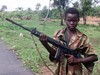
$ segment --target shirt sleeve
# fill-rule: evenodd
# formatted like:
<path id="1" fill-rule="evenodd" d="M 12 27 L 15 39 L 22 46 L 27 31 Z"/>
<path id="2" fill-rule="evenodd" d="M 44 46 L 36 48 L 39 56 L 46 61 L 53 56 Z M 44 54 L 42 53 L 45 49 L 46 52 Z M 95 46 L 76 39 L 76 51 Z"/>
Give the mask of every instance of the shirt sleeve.
<path id="1" fill-rule="evenodd" d="M 51 56 L 53 55 L 49 54 L 49 58 L 51 62 L 55 62 L 56 64 L 57 61 L 54 57 L 56 56 Z M 55 32 L 53 36 L 53 39 L 58 41 L 58 39 L 57 34 L 61 31 L 59 30 Z M 57 47 L 53 45 L 52 44 L 52 48 L 56 51 L 57 51 Z"/>
<path id="2" fill-rule="evenodd" d="M 53 39 L 63 44 L 65 44 L 63 42 L 59 40 L 59 36 L 60 37 L 64 38 L 64 34 L 63 33 L 62 34 L 63 30 L 59 30 L 55 32 L 53 36 Z M 59 51 L 58 47 L 57 47 L 54 45 L 52 45 L 52 47 L 56 52 L 55 56 L 49 55 L 49 59 L 53 62 L 58 62 L 59 61 L 59 57 L 58 59 L 55 59 L 56 55 L 59 53 L 58 49 Z"/>
<path id="3" fill-rule="evenodd" d="M 93 48 L 91 43 L 90 42 L 89 38 L 86 36 L 83 38 L 84 43 L 83 44 L 83 51 L 82 51 L 84 55 L 85 56 L 96 55 L 96 50 Z"/>

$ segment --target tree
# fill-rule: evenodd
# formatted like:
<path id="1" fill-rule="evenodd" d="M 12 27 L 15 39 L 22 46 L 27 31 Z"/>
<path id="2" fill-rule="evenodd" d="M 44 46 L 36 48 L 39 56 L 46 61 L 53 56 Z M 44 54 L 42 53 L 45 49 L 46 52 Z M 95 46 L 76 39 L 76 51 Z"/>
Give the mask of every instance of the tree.
<path id="1" fill-rule="evenodd" d="M 23 7 L 20 7 L 16 8 L 16 11 L 20 12 L 17 14 L 17 16 L 18 18 L 22 20 L 23 14 Z"/>
<path id="2" fill-rule="evenodd" d="M 46 15 L 44 20 L 43 25 L 45 23 L 49 15 L 50 11 L 50 4 L 51 0 L 49 0 L 49 7 Z"/>
<path id="3" fill-rule="evenodd" d="M 73 2 L 73 6 L 76 8 L 79 8 L 79 4 L 77 0 L 74 4 Z"/>
<path id="4" fill-rule="evenodd" d="M 97 6 L 95 5 L 100 4 L 100 0 L 92 0 L 92 1 L 93 6 Z"/>
<path id="5" fill-rule="evenodd" d="M 85 26 L 87 19 L 85 18 L 89 15 L 90 15 L 94 13 L 94 11 L 93 7 L 97 5 L 96 4 L 100 3 L 100 0 L 82 0 L 78 1 L 74 3 L 73 2 L 74 7 L 81 9 L 80 10 L 81 13 L 79 14 L 82 14 L 83 19 L 83 23 Z M 80 5 L 79 3 L 80 1 Z M 80 6 L 81 7 L 79 7 L 79 6 Z"/>
<path id="6" fill-rule="evenodd" d="M 5 6 L 4 4 L 0 10 L 0 12 L 2 12 L 6 10 L 7 8 L 6 4 Z"/>
<path id="7" fill-rule="evenodd" d="M 15 9 L 18 11 L 23 11 L 23 7 L 19 7 Z"/>
<path id="8" fill-rule="evenodd" d="M 70 0 L 54 0 L 53 5 L 54 7 L 58 7 L 56 8 L 59 10 L 61 19 L 61 25 L 65 25 L 63 23 L 63 17 L 65 8 L 68 7 L 69 3 Z"/>
<path id="9" fill-rule="evenodd" d="M 40 13 L 39 8 L 40 10 L 41 4 L 39 3 L 37 3 L 35 8 L 36 10 L 36 12 L 40 19 Z"/>
<path id="10" fill-rule="evenodd" d="M 41 12 L 41 17 L 44 18 L 45 18 L 46 15 L 48 10 L 47 7 L 48 6 L 44 6 Z"/>
<path id="11" fill-rule="evenodd" d="M 3 5 L 0 10 L 0 19 L 4 20 L 7 15 L 6 16 L 6 12 L 4 12 L 7 8 L 7 6 L 5 5 Z"/>
<path id="12" fill-rule="evenodd" d="M 82 9 L 83 21 L 84 26 L 85 25 L 87 20 L 86 19 L 87 16 L 91 10 L 92 6 L 91 8 L 92 2 L 92 0 L 79 0 L 81 1 Z"/>
<path id="13" fill-rule="evenodd" d="M 60 14 L 59 10 L 55 9 L 51 9 L 53 10 L 50 10 L 50 18 L 56 19 L 60 19 L 60 15 L 58 14 Z"/>
<path id="14" fill-rule="evenodd" d="M 97 8 L 100 7 L 100 6 L 96 6 L 99 4 L 100 4 L 100 0 L 93 0 L 92 3 L 92 11 L 90 15 L 95 16 L 100 16 L 99 13 L 100 15 L 100 9 Z"/>
<path id="15" fill-rule="evenodd" d="M 35 8 L 37 12 L 40 8 L 42 6 L 40 5 L 42 4 L 38 3 L 36 4 L 36 8 Z"/>
<path id="16" fill-rule="evenodd" d="M 28 8 L 27 11 L 31 12 L 33 10 L 30 8 Z"/>

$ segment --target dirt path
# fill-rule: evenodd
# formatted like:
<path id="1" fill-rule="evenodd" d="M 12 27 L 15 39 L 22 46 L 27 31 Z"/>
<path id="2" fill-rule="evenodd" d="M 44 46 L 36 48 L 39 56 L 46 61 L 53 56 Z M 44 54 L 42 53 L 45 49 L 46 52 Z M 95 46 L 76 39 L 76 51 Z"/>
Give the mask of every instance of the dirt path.
<path id="1" fill-rule="evenodd" d="M 32 73 L 31 70 L 27 69 L 24 67 L 23 67 L 22 63 L 18 60 L 14 52 L 10 51 L 8 47 L 6 46 L 2 40 L 0 40 L 0 75 L 36 75 Z"/>

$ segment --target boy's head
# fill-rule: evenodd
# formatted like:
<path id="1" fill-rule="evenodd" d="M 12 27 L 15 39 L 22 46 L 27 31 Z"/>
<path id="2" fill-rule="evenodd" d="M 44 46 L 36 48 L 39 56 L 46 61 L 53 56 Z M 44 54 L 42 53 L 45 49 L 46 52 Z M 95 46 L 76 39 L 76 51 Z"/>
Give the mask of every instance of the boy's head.
<path id="1" fill-rule="evenodd" d="M 65 17 L 64 19 L 66 19 L 68 13 L 72 14 L 76 14 L 79 21 L 79 11 L 75 8 L 68 8 L 65 12 L 64 18 Z"/>
<path id="2" fill-rule="evenodd" d="M 79 21 L 79 12 L 74 8 L 70 8 L 66 10 L 65 14 L 64 18 L 65 16 L 64 20 L 66 24 L 68 29 L 72 31 L 75 31 Z"/>

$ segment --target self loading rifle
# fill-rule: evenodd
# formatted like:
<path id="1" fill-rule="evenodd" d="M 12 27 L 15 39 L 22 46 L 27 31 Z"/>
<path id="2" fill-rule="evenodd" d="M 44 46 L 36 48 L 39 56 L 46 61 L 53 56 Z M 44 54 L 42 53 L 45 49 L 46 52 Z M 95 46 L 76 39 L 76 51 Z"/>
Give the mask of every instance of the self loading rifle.
<path id="1" fill-rule="evenodd" d="M 52 44 L 59 48 L 57 54 L 56 52 L 56 56 L 54 57 L 57 61 L 58 59 L 59 61 L 60 55 L 63 51 L 64 54 L 70 54 L 77 58 L 82 58 L 80 54 L 71 49 L 59 42 L 48 36 L 47 37 L 47 42 Z M 5 19 L 10 22 L 11 22 L 11 23 L 16 25 L 30 32 L 32 33 L 30 34 L 36 35 L 34 36 L 39 37 L 41 33 L 42 32 L 37 31 L 36 28 L 32 29 L 32 30 L 17 23 L 7 18 Z M 84 66 L 90 71 L 91 71 L 93 70 L 89 68 L 94 64 L 92 63 L 83 63 Z"/>

